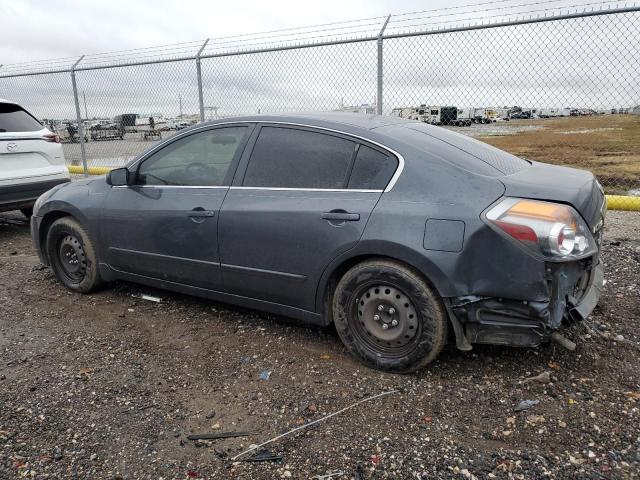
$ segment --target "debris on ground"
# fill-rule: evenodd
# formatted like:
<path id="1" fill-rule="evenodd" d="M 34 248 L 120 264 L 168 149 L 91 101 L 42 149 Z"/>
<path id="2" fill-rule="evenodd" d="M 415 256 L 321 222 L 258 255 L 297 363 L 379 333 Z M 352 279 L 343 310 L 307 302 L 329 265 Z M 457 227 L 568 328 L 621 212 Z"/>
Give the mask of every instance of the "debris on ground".
<path id="1" fill-rule="evenodd" d="M 132 297 L 135 298 L 141 299 L 157 303 L 159 303 L 163 300 L 159 297 L 145 294 L 131 294 Z"/>
<path id="2" fill-rule="evenodd" d="M 518 412 L 527 410 L 540 403 L 539 400 L 523 400 L 514 408 L 514 412 Z"/>
<path id="3" fill-rule="evenodd" d="M 245 459 L 246 462 L 257 462 L 276 461 L 280 461 L 284 458 L 280 455 L 271 453 L 268 449 L 263 449 L 257 453 Z"/>
<path id="4" fill-rule="evenodd" d="M 232 438 L 249 436 L 253 433 L 249 432 L 220 432 L 218 433 L 194 434 L 186 436 L 188 440 L 210 440 Z"/>
<path id="5" fill-rule="evenodd" d="M 249 449 L 242 452 L 232 458 L 234 461 L 248 453 L 261 447 L 279 440 L 284 437 L 311 426 L 329 419 L 355 407 L 365 402 L 367 402 L 399 392 L 399 390 L 391 390 L 386 392 L 380 393 L 360 400 L 335 412 L 303 425 L 299 426 L 266 441 L 258 445 L 249 448 Z"/>
<path id="6" fill-rule="evenodd" d="M 240 480 L 308 479 L 331 470 L 346 472 L 336 480 L 411 479 L 531 479 L 636 479 L 640 470 L 638 427 L 640 423 L 640 355 L 628 342 L 640 344 L 640 213 L 608 212 L 602 254 L 606 282 L 600 302 L 588 320 L 561 331 L 579 346 L 574 353 L 551 343 L 535 349 L 477 345 L 467 354 L 448 344 L 435 362 L 414 375 L 393 375 L 369 369 L 348 355 L 335 331 L 297 325 L 293 320 L 178 294 L 122 283 L 109 284 L 93 294 L 80 295 L 62 288 L 49 268 L 39 265 L 27 226 L 0 225 L 0 479 L 193 479 Z M 231 462 L 232 456 L 265 439 L 291 430 L 375 393 L 394 389 L 403 393 L 373 400 L 320 424 L 310 426 Z M 261 432 L 248 437 L 188 441 L 187 435 L 232 431 Z M 549 370 L 553 382 L 522 384 L 523 379 Z M 265 447 L 278 461 L 244 462 Z M 516 414 L 512 410 L 522 399 L 538 399 L 541 404 Z M 130 298 L 135 291 L 163 298 L 161 304 Z M 259 380 L 259 372 L 266 368 L 273 371 L 268 381 Z"/>
<path id="7" fill-rule="evenodd" d="M 325 474 L 316 475 L 312 477 L 312 479 L 319 480 L 329 480 L 343 476 L 346 474 L 342 471 L 336 471 L 334 472 L 330 471 Z"/>

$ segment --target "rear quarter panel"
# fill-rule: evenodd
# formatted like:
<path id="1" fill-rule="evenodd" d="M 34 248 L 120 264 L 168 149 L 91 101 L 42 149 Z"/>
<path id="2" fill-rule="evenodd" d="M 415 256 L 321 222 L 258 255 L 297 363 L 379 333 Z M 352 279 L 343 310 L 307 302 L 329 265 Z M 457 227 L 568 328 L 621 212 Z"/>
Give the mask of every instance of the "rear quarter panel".
<path id="1" fill-rule="evenodd" d="M 446 161 L 437 155 L 413 152 L 405 154 L 405 170 L 391 191 L 384 193 L 372 214 L 360 244 L 352 253 L 358 254 L 368 250 L 375 254 L 396 258 L 412 265 L 423 273 L 443 297 L 471 295 L 487 295 L 536 300 L 546 296 L 543 279 L 544 271 L 543 264 L 497 234 L 482 221 L 481 213 L 504 194 L 505 188 L 498 178 L 472 173 Z M 457 238 L 452 252 L 425 248 L 425 234 L 428 219 L 451 220 L 464 223 L 463 234 L 461 249 Z"/>

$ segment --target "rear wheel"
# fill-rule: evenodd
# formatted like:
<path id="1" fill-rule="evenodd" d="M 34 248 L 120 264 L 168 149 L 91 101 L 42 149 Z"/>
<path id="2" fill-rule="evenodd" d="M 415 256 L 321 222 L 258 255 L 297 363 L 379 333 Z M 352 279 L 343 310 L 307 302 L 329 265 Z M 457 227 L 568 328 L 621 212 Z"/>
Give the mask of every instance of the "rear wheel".
<path id="1" fill-rule="evenodd" d="M 75 220 L 69 217 L 64 217 L 55 221 L 48 230 L 46 241 L 46 251 L 54 274 L 63 285 L 71 290 L 83 293 L 87 293 L 96 288 L 102 283 L 99 275 L 97 258 L 93 244 L 84 228 Z"/>
<path id="2" fill-rule="evenodd" d="M 337 285 L 333 298 L 333 314 L 337 331 L 349 351 L 370 367 L 392 372 L 403 373 L 412 372 L 433 361 L 441 351 L 446 341 L 448 324 L 444 308 L 436 292 L 413 270 L 399 263 L 385 260 L 370 260 L 357 265 L 347 272 Z"/>

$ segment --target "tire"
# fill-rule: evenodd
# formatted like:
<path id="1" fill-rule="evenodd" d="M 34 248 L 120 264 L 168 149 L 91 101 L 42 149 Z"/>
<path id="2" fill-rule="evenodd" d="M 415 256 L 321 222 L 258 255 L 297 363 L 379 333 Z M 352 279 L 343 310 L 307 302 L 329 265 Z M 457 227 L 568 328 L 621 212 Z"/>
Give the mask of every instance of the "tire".
<path id="1" fill-rule="evenodd" d="M 33 214 L 33 207 L 28 207 L 24 208 L 21 208 L 20 211 L 23 215 L 29 219 L 30 219 Z"/>
<path id="2" fill-rule="evenodd" d="M 46 253 L 55 276 L 64 286 L 73 291 L 81 293 L 87 293 L 99 287 L 102 283 L 98 270 L 98 261 L 93 243 L 86 231 L 76 220 L 70 217 L 64 217 L 55 221 L 50 227 L 46 235 Z"/>
<path id="3" fill-rule="evenodd" d="M 337 285 L 333 295 L 332 308 L 334 321 L 338 334 L 349 351 L 369 367 L 396 373 L 408 373 L 418 370 L 433 361 L 439 354 L 445 345 L 448 333 L 448 321 L 444 307 L 438 295 L 417 272 L 397 262 L 382 259 L 366 261 L 355 266 L 345 273 Z"/>

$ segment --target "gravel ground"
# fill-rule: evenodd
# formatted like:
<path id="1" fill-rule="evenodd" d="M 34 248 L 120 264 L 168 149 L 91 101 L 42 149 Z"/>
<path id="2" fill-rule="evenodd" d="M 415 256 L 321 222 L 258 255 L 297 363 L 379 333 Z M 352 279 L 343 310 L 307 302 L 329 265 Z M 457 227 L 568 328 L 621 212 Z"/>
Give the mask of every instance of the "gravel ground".
<path id="1" fill-rule="evenodd" d="M 338 470 L 344 474 L 332 478 L 467 478 L 535 479 L 540 478 L 640 478 L 640 226 L 639 213 L 609 212 L 604 254 L 607 282 L 604 295 L 588 324 L 575 327 L 566 334 L 579 344 L 574 353 L 552 345 L 536 350 L 478 346 L 467 354 L 449 347 L 432 366 L 417 374 L 402 377 L 366 369 L 348 355 L 334 332 L 304 328 L 284 319 L 127 284 L 117 284 L 90 296 L 79 296 L 60 287 L 49 270 L 38 265 L 26 225 L 18 214 L 0 214 L 0 478 L 158 479 L 219 478 L 267 479 L 280 478 L 309 478 Z M 248 447 L 389 389 L 397 392 L 360 405 L 267 446 L 271 452 L 282 456 L 281 462 L 233 462 L 230 458 Z M 194 442 L 185 438 L 191 433 L 250 431 L 248 437 Z M 161 296 L 161 304 L 133 298 L 138 292 Z M 527 411 L 513 411 L 521 400 L 540 401 Z M 522 380 L 548 371 L 551 383 Z M 259 377 L 263 371 L 271 372 L 266 380 Z"/>

